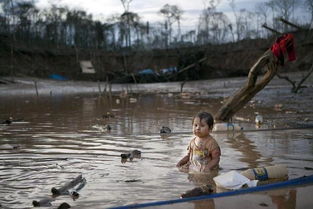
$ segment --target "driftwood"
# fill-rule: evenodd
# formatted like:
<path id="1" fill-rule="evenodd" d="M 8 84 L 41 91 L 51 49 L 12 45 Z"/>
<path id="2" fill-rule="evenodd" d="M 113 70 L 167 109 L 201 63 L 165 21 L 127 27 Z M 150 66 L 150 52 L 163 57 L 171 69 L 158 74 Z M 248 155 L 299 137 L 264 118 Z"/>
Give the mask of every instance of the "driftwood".
<path id="1" fill-rule="evenodd" d="M 250 70 L 248 75 L 248 79 L 246 83 L 243 88 L 236 92 L 235 95 L 227 99 L 227 100 L 214 116 L 216 122 L 228 122 L 233 116 L 237 112 L 248 102 L 260 91 L 269 83 L 276 74 L 278 69 L 278 64 L 277 59 L 270 50 L 267 50 L 259 59 Z M 258 80 L 258 76 L 263 70 L 267 70 L 266 71 L 262 78 Z"/>
<path id="2" fill-rule="evenodd" d="M 32 203 L 34 207 L 47 207 L 51 206 L 51 202 L 53 202 L 54 201 L 56 196 L 63 195 L 70 195 L 74 198 L 72 199 L 77 199 L 79 195 L 78 192 L 80 190 L 84 187 L 86 183 L 86 179 L 81 176 L 83 175 L 79 175 L 74 179 L 58 189 L 54 187 L 51 190 L 51 191 L 53 195 L 52 197 L 48 197 L 38 201 L 34 200 Z M 69 191 L 72 190 L 71 192 Z"/>
<path id="3" fill-rule="evenodd" d="M 74 179 L 66 184 L 60 188 L 58 189 L 54 187 L 51 190 L 52 194 L 55 195 L 63 195 L 70 194 L 69 190 L 77 186 L 77 184 L 79 188 L 78 190 L 76 189 L 77 191 L 81 189 L 82 187 L 79 185 L 85 185 L 86 181 L 82 176 L 83 175 L 80 175 L 78 176 Z"/>

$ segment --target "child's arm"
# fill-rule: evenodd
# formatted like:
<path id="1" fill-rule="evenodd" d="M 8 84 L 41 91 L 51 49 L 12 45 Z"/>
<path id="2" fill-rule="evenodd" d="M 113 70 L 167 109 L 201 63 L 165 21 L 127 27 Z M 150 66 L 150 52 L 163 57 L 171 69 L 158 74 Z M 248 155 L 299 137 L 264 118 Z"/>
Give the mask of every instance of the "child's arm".
<path id="1" fill-rule="evenodd" d="M 220 154 L 221 156 L 220 148 L 215 148 L 217 149 L 214 149 L 211 153 L 212 158 L 210 162 L 206 165 L 206 169 L 211 169 L 218 165 L 220 160 Z"/>
<path id="2" fill-rule="evenodd" d="M 190 155 L 191 149 L 191 144 L 193 140 L 192 139 L 189 143 L 188 147 L 187 148 L 187 153 L 176 165 L 176 167 L 180 167 L 184 165 L 189 162 Z"/>
<path id="3" fill-rule="evenodd" d="M 188 164 L 189 158 L 189 154 L 188 154 L 182 158 L 176 165 L 176 167 L 180 167 L 186 164 L 187 162 Z"/>

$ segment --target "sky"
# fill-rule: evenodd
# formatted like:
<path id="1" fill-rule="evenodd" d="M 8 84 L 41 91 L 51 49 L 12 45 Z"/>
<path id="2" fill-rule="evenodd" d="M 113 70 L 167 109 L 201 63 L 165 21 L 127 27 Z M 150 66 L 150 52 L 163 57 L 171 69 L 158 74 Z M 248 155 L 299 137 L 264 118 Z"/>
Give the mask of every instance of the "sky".
<path id="1" fill-rule="evenodd" d="M 184 11 L 181 22 L 182 29 L 186 31 L 189 30 L 195 29 L 201 12 L 208 4 L 204 2 L 209 2 L 209 0 L 132 0 L 130 4 L 129 11 L 137 13 L 141 18 L 143 22 L 149 21 L 151 23 L 163 21 L 163 18 L 158 12 L 165 4 L 176 5 Z M 52 2 L 57 5 L 65 5 L 73 9 L 80 9 L 85 11 L 89 14 L 92 14 L 94 19 L 104 20 L 112 15 L 117 14 L 122 14 L 124 10 L 122 4 L 120 0 L 36 0 L 38 1 L 37 5 L 40 9 L 46 7 Z M 255 5 L 260 2 L 264 2 L 267 0 L 235 0 L 237 10 L 244 9 L 251 11 L 255 11 Z M 217 6 L 217 11 L 223 12 L 230 18 L 232 19 L 233 13 L 229 4 L 229 0 L 219 0 L 220 2 Z"/>
<path id="2" fill-rule="evenodd" d="M 162 21 L 163 17 L 157 12 L 166 4 L 175 5 L 179 6 L 184 12 L 182 16 L 182 27 L 186 29 L 188 27 L 193 28 L 197 25 L 198 19 L 202 10 L 206 7 L 204 2 L 208 2 L 208 0 L 140 0 L 132 0 L 130 4 L 129 11 L 133 12 L 138 13 L 142 21 L 147 22 L 145 21 L 153 22 Z M 38 1 L 37 5 L 40 9 L 46 7 L 52 2 L 57 5 L 65 5 L 71 8 L 75 8 L 80 9 L 85 11 L 89 14 L 93 14 L 94 19 L 100 18 L 105 19 L 114 14 L 122 14 L 124 10 L 122 4 L 120 0 L 36 0 Z M 238 9 L 244 8 L 246 9 L 253 10 L 256 3 L 260 2 L 264 2 L 264 0 L 235 0 L 237 5 Z M 231 12 L 231 9 L 229 5 L 229 0 L 221 0 L 217 7 L 217 11 L 223 11 L 224 13 Z"/>

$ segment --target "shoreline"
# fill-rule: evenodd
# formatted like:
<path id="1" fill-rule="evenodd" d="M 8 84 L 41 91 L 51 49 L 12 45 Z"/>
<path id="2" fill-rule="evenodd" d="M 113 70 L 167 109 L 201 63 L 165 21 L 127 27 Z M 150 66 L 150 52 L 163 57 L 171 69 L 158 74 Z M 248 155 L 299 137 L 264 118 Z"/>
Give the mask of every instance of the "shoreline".
<path id="1" fill-rule="evenodd" d="M 13 81 L 9 84 L 0 84 L 0 97 L 5 96 L 10 96 L 14 95 L 19 96 L 23 95 L 28 96 L 36 96 L 36 85 L 39 96 L 66 94 L 103 94 L 106 88 L 109 93 L 109 84 L 106 82 L 78 81 L 68 80 L 64 81 L 60 81 L 49 79 L 43 79 L 31 77 L 1 77 L 8 81 Z M 227 93 L 231 93 L 243 86 L 247 77 L 232 77 L 230 78 L 224 78 L 205 80 L 198 80 L 182 82 L 143 83 L 138 84 L 120 83 L 115 83 L 111 84 L 111 91 L 113 94 L 127 91 L 127 93 L 182 93 L 181 90 L 183 84 L 183 92 L 194 93 L 198 92 L 202 94 L 208 93 L 212 96 L 212 92 L 217 94 L 220 92 L 223 96 Z M 291 84 L 284 80 L 276 77 L 263 89 L 258 93 L 274 88 L 291 88 Z M 305 72 L 296 72 L 294 73 L 284 73 L 284 75 L 288 75 L 295 81 L 301 80 L 301 74 L 305 74 Z M 309 85 L 309 87 L 313 87 L 313 76 L 310 76 L 304 83 L 304 85 Z"/>

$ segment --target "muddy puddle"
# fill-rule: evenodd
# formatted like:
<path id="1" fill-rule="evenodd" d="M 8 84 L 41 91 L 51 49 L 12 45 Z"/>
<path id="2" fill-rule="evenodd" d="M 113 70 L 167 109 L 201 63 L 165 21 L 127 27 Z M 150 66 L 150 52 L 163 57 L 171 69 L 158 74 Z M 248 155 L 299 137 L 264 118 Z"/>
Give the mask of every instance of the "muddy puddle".
<path id="1" fill-rule="evenodd" d="M 192 189 L 196 184 L 187 175 L 175 169 L 175 164 L 185 153 L 187 145 L 192 136 L 191 131 L 191 120 L 194 114 L 202 110 L 214 113 L 221 105 L 223 98 L 232 94 L 242 83 L 243 78 L 237 79 L 189 82 L 184 85 L 184 93 L 180 93 L 180 83 L 152 84 L 131 86 L 113 85 L 112 98 L 99 96 L 97 83 L 85 85 L 83 95 L 75 84 L 71 84 L 74 93 L 62 82 L 63 88 L 58 84 L 45 82 L 39 83 L 39 96 L 37 97 L 31 82 L 12 86 L 8 85 L 0 87 L 1 93 L 0 119 L 3 121 L 11 116 L 15 119 L 11 125 L 0 125 L 0 204 L 12 208 L 23 208 L 32 207 L 32 201 L 50 197 L 52 187 L 60 187 L 81 174 L 87 182 L 79 192 L 79 198 L 73 198 L 68 195 L 62 195 L 54 199 L 50 208 L 55 208 L 63 202 L 67 202 L 74 208 L 105 208 L 142 202 L 175 199 L 187 190 Z M 222 155 L 220 164 L 222 172 L 279 164 L 287 165 L 290 179 L 313 174 L 313 128 L 302 128 L 312 124 L 312 83 L 298 95 L 290 94 L 290 86 L 280 80 L 276 80 L 259 94 L 235 116 L 234 121 L 249 130 L 257 130 L 240 133 L 213 133 L 221 147 Z M 131 161 L 121 162 L 120 154 L 140 149 L 142 158 L 135 158 Z M 264 124 L 257 129 L 254 122 L 255 111 L 263 115 Z M 301 194 L 302 188 L 295 188 L 299 193 L 297 197 L 304 201 L 298 208 L 303 208 L 304 203 L 313 204 L 311 200 L 303 198 L 305 193 Z M 166 137 L 161 137 L 159 131 L 162 126 L 170 127 L 173 133 Z M 217 200 L 215 204 L 216 208 L 227 208 L 234 199 L 225 202 Z M 200 205 L 189 203 L 190 208 L 204 208 Z M 265 197 L 255 205 L 259 207 Z M 129 91 L 128 95 L 124 95 L 125 88 Z M 275 204 L 265 203 L 276 208 Z"/>

